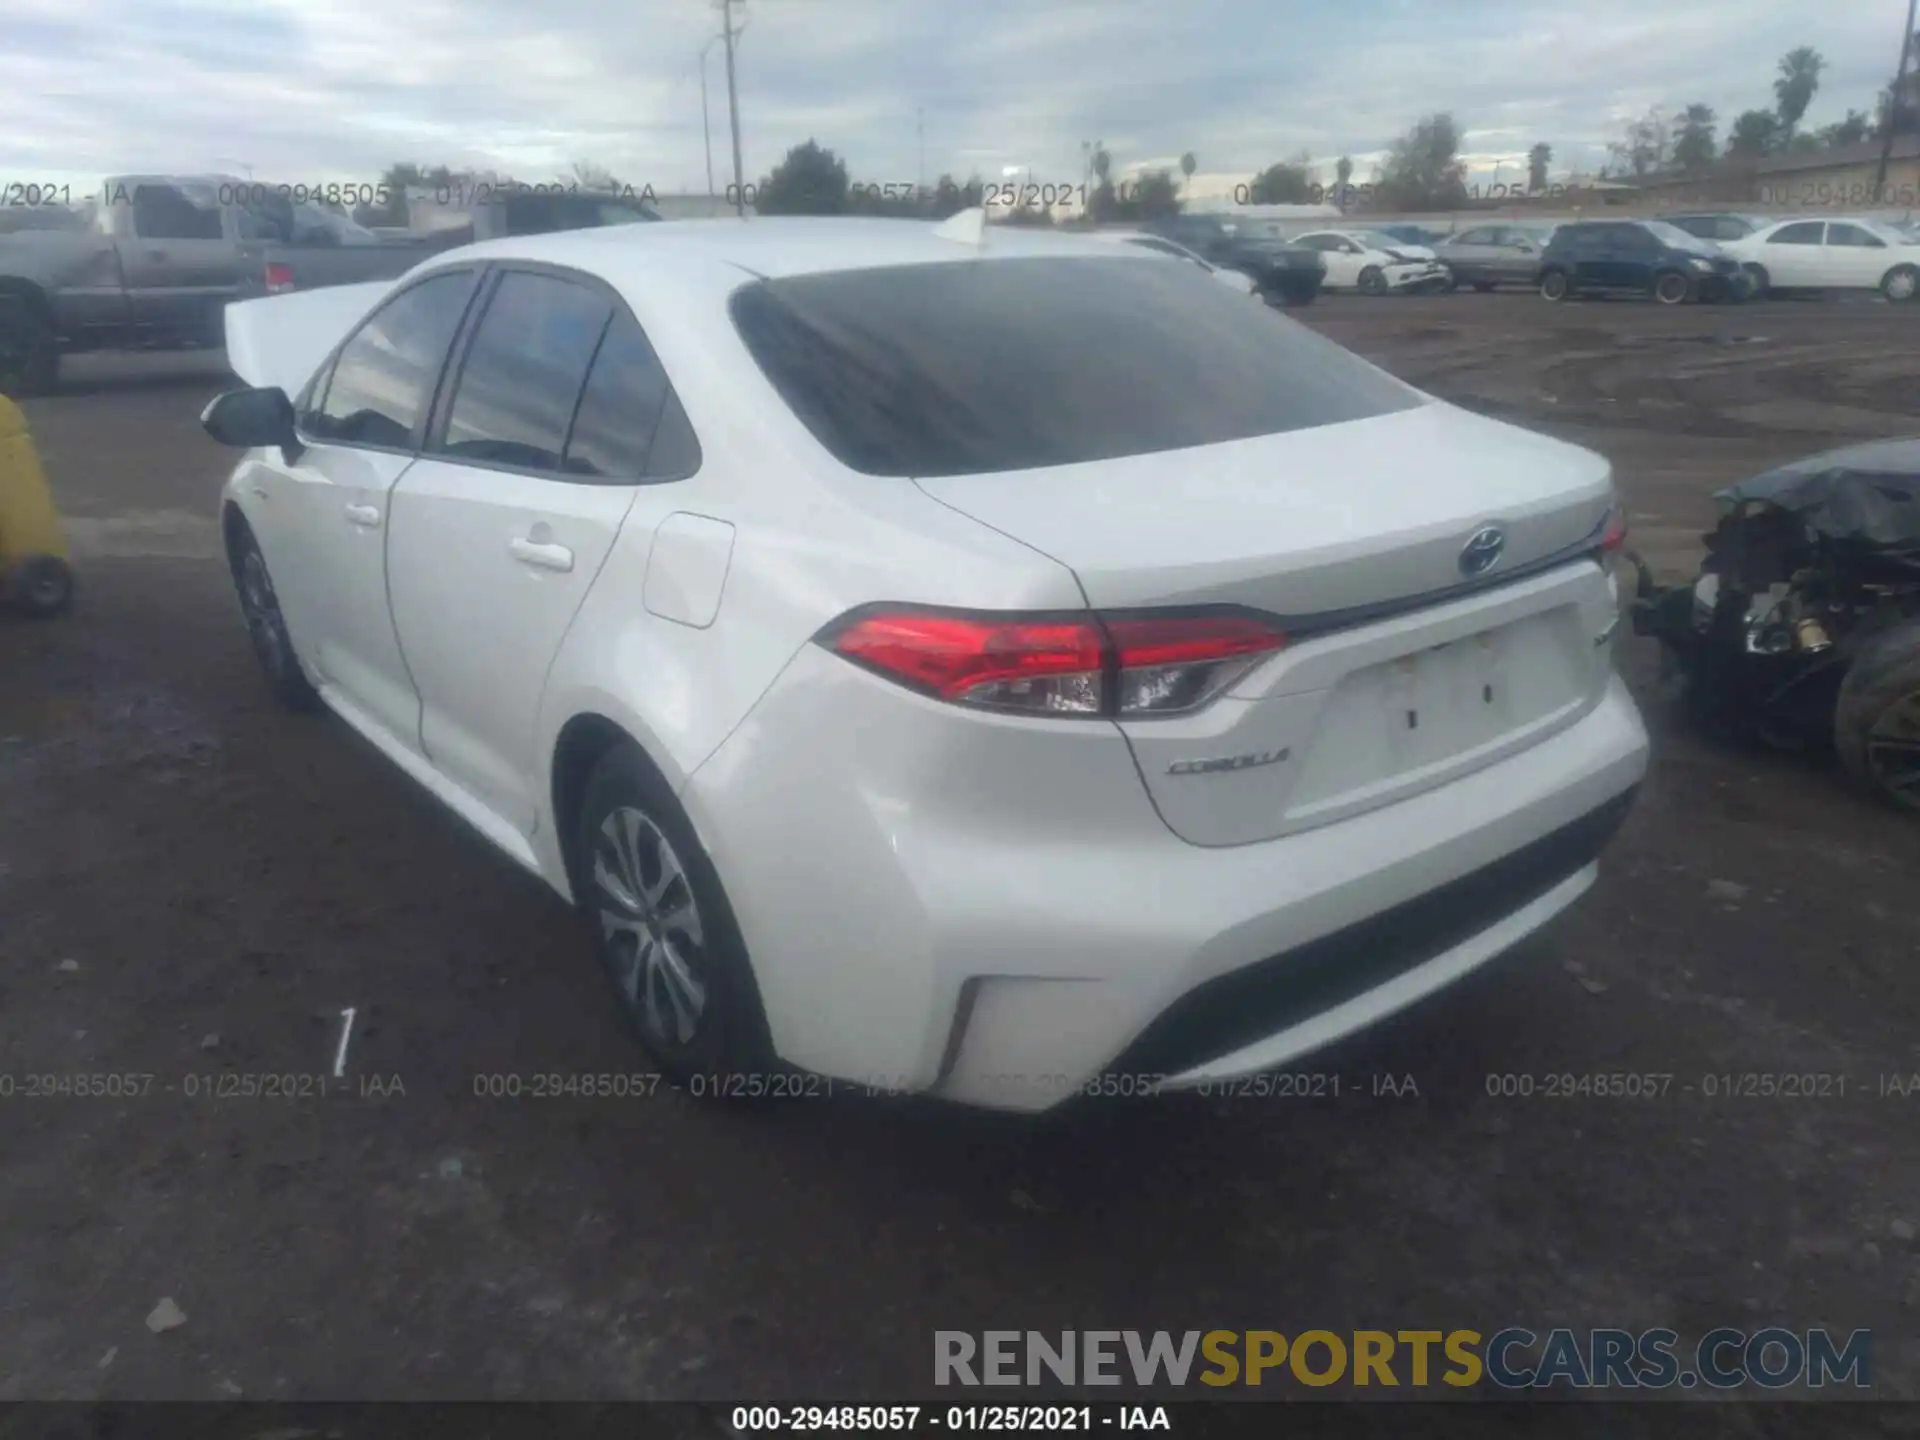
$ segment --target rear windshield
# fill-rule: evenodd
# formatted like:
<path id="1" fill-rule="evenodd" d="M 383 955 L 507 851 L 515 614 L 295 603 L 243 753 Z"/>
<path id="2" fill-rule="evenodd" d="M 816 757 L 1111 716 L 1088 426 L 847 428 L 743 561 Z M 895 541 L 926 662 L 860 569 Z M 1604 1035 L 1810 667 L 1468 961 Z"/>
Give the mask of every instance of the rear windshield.
<path id="1" fill-rule="evenodd" d="M 1377 416 L 1415 407 L 1423 397 L 1340 347 L 1193 268 L 1140 258 L 1022 257 L 852 271 L 761 281 L 736 292 L 731 310 L 745 344 L 794 412 L 831 453 L 850 468 L 873 475 L 930 477 L 1046 467 L 1210 444 Z"/>

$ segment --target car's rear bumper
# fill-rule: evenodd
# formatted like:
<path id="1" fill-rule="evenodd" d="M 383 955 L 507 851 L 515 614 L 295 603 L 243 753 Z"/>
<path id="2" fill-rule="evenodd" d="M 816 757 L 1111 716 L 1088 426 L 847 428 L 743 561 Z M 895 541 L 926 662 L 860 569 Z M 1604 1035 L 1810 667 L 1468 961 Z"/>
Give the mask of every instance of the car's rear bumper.
<path id="1" fill-rule="evenodd" d="M 917 697 L 810 645 L 685 790 L 686 806 L 716 862 L 753 960 L 776 1049 L 786 1061 L 832 1076 L 1008 1109 L 1042 1110 L 1122 1072 L 1190 1084 L 1276 1066 L 1399 1009 L 1487 960 L 1567 906 L 1593 880 L 1592 860 L 1647 766 L 1646 732 L 1617 678 L 1586 715 L 1533 746 L 1431 791 L 1279 840 L 1221 848 L 1180 841 L 1153 811 L 1123 738 L 1088 724 L 993 717 Z"/>

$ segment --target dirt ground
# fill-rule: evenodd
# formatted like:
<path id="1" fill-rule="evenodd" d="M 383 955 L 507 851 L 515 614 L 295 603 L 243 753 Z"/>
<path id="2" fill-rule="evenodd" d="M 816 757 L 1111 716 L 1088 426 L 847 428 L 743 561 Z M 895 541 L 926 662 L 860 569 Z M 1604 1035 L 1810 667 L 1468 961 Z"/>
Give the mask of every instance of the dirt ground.
<path id="1" fill-rule="evenodd" d="M 1881 1092 L 1920 1068 L 1920 825 L 1852 792 L 1822 762 L 1710 749 L 1652 705 L 1646 648 L 1624 652 L 1656 736 L 1653 773 L 1593 892 L 1543 938 L 1462 987 L 1311 1064 L 1348 1078 L 1340 1099 L 1119 1101 L 1030 1120 L 864 1098 L 721 1111 L 679 1097 L 516 1100 L 476 1096 L 476 1076 L 645 1070 L 618 1030 L 574 918 L 331 719 L 288 717 L 267 701 L 218 558 L 212 504 L 229 458 L 198 432 L 197 412 L 223 380 L 204 354 L 76 362 L 69 393 L 27 407 L 82 562 L 82 604 L 62 622 L 0 624 L 0 1078 L 0 1283 L 0 1398 L 901 1398 L 931 1394 L 934 1330 L 1605 1326 L 1871 1328 L 1877 1394 L 1920 1399 L 1920 1095 Z M 1714 488 L 1773 462 L 1850 439 L 1913 431 L 1920 308 L 1811 303 L 1680 309 L 1469 294 L 1394 301 L 1324 299 L 1305 319 L 1443 397 L 1588 444 L 1611 456 L 1631 506 L 1635 542 L 1667 574 L 1686 570 Z M 1497 1098 L 1488 1077 L 1601 1071 L 1672 1075 L 1659 1099 Z M 1716 1076 L 1831 1076 L 1824 1098 L 1709 1097 Z M 142 1095 L 27 1094 L 30 1076 L 151 1076 Z M 293 1098 L 208 1095 L 221 1076 L 294 1075 Z M 347 1079 L 330 1080 L 346 1008 L 355 1011 Z M 143 1323 L 164 1296 L 187 1318 L 163 1334 Z M 1416 1094 L 1372 1096 L 1376 1076 L 1411 1077 Z"/>

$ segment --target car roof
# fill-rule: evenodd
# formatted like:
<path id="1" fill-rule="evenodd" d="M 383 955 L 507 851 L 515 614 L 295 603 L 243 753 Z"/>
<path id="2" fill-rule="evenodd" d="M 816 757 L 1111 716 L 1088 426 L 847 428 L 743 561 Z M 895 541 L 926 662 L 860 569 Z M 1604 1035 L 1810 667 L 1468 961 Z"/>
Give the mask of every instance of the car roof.
<path id="1" fill-rule="evenodd" d="M 446 259 L 522 260 L 580 269 L 615 281 L 661 279 L 676 271 L 686 279 L 733 270 L 758 278 L 781 278 L 820 273 L 973 260 L 989 261 L 1026 256 L 1113 256 L 1110 246 L 1092 238 L 1013 226 L 988 225 L 982 246 L 943 236 L 935 223 L 915 220 L 861 217 L 752 217 L 744 219 L 688 220 L 610 226 L 488 241 L 446 252 Z"/>

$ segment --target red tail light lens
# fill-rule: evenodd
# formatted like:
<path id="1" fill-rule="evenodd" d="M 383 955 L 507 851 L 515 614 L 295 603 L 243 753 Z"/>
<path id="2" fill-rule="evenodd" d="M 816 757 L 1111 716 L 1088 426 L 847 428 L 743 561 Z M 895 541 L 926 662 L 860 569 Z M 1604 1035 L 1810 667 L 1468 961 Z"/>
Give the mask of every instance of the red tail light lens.
<path id="1" fill-rule="evenodd" d="M 1244 615 L 1216 615 L 1135 617 L 1115 615 L 1104 621 L 1115 648 L 1119 676 L 1118 713 L 1123 716 L 1181 713 L 1203 705 L 1252 668 L 1261 658 L 1285 645 L 1285 635 L 1264 622 Z"/>
<path id="2" fill-rule="evenodd" d="M 280 263 L 268 263 L 264 268 L 264 276 L 266 291 L 270 294 L 284 293 L 295 289 L 294 275 L 290 266 Z"/>
<path id="3" fill-rule="evenodd" d="M 1616 501 L 1609 511 L 1602 530 L 1600 545 L 1601 550 L 1606 553 L 1618 551 L 1623 547 L 1627 536 L 1627 515 L 1624 505 Z"/>
<path id="4" fill-rule="evenodd" d="M 883 609 L 860 614 L 822 633 L 822 642 L 840 655 L 897 682 L 944 700 L 1003 711 L 1038 715 L 1131 717 L 1181 713 L 1203 705 L 1286 641 L 1282 633 L 1258 619 L 1240 614 L 1032 616 Z"/>

